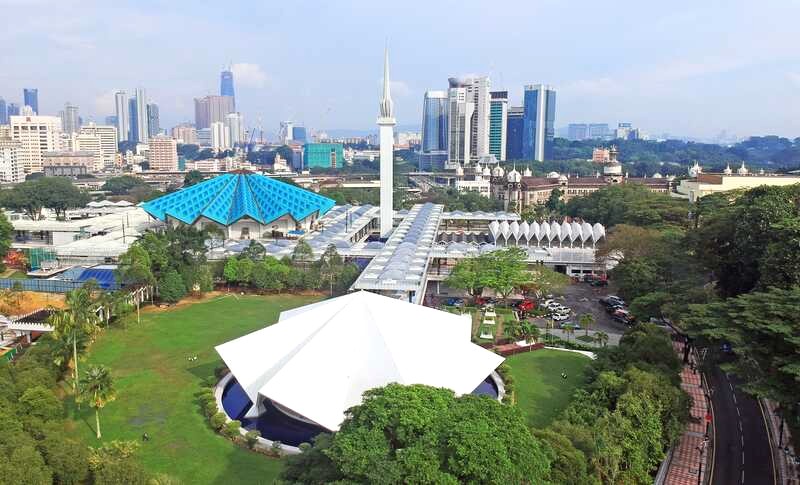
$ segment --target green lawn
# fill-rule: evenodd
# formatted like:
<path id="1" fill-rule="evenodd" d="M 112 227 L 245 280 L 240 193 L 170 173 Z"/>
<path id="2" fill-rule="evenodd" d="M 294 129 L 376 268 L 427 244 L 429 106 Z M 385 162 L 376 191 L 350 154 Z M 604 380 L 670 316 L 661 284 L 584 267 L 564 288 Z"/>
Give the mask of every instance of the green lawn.
<path id="1" fill-rule="evenodd" d="M 588 357 L 572 352 L 543 349 L 535 351 L 513 355 L 505 361 L 511 368 L 514 381 L 517 405 L 524 411 L 531 427 L 540 428 L 547 426 L 569 403 L 574 391 L 584 383 L 583 371 L 590 361 Z M 567 379 L 561 377 L 561 372 L 566 372 Z"/>
<path id="2" fill-rule="evenodd" d="M 276 322 L 280 311 L 312 302 L 318 298 L 289 295 L 260 297 L 229 295 L 164 311 L 158 310 L 143 313 L 140 326 L 136 324 L 135 314 L 127 329 L 112 329 L 105 332 L 92 347 L 89 362 L 109 366 L 115 379 L 118 397 L 101 411 L 101 428 L 104 440 L 123 439 L 140 441 L 145 430 L 150 436 L 150 441 L 143 443 L 139 453 L 140 459 L 149 471 L 170 474 L 186 484 L 254 484 L 271 483 L 281 468 L 280 461 L 242 449 L 210 430 L 195 398 L 203 379 L 213 375 L 214 368 L 221 362 L 213 346 Z M 90 444 L 96 444 L 93 414 L 85 407 L 70 423 L 71 432 Z M 196 354 L 197 360 L 188 361 Z"/>

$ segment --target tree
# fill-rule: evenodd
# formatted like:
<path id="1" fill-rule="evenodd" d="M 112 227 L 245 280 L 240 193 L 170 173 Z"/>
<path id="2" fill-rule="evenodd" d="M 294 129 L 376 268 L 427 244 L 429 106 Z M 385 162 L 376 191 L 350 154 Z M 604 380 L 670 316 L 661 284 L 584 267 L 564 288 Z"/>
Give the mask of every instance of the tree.
<path id="1" fill-rule="evenodd" d="M 14 230 L 4 213 L 0 212 L 0 269 L 5 269 L 5 265 L 3 262 L 11 246 L 11 240 Z"/>
<path id="2" fill-rule="evenodd" d="M 293 250 L 291 258 L 293 262 L 298 263 L 302 263 L 307 262 L 313 259 L 313 252 L 311 247 L 306 241 L 302 239 L 298 241 Z"/>
<path id="3" fill-rule="evenodd" d="M 482 267 L 482 263 L 486 258 L 476 257 L 474 258 L 465 258 L 458 261 L 445 281 L 448 286 L 453 288 L 465 290 L 474 299 L 481 295 L 486 285 L 486 274 Z"/>
<path id="4" fill-rule="evenodd" d="M 226 260 L 223 271 L 223 275 L 225 279 L 228 283 L 234 283 L 238 282 L 239 270 L 239 259 L 235 257 L 230 257 Z"/>
<path id="5" fill-rule="evenodd" d="M 82 391 L 84 398 L 88 400 L 90 406 L 95 409 L 96 425 L 96 435 L 99 440 L 101 436 L 99 412 L 107 403 L 116 399 L 116 392 L 114 388 L 113 380 L 108 370 L 103 366 L 90 366 L 85 375 L 84 387 Z"/>
<path id="6" fill-rule="evenodd" d="M 2 467 L 3 475 L 1 479 L 3 483 L 14 484 L 39 485 L 52 485 L 53 481 L 52 472 L 45 464 L 41 454 L 31 445 L 24 445 L 10 451 L 9 455 L 0 457 L 0 467 Z"/>
<path id="7" fill-rule="evenodd" d="M 3 204 L 6 208 L 24 213 L 33 220 L 38 220 L 41 216 L 41 212 L 44 205 L 44 199 L 35 181 L 26 181 L 16 185 L 10 190 L 4 194 L 3 200 Z"/>
<path id="8" fill-rule="evenodd" d="M 104 184 L 101 189 L 109 192 L 114 195 L 126 195 L 130 193 L 133 188 L 147 186 L 146 182 L 142 178 L 131 175 L 123 175 L 121 176 L 109 178 Z"/>
<path id="9" fill-rule="evenodd" d="M 588 336 L 589 329 L 594 325 L 595 321 L 594 316 L 590 313 L 583 313 L 579 318 L 579 323 L 585 330 L 585 335 Z"/>
<path id="10" fill-rule="evenodd" d="M 562 326 L 562 330 L 563 330 L 567 337 L 567 341 L 569 342 L 572 335 L 574 335 L 575 328 L 576 327 L 572 324 L 569 324 L 569 323 Z"/>
<path id="11" fill-rule="evenodd" d="M 544 205 L 547 210 L 552 214 L 559 215 L 563 214 L 566 207 L 565 203 L 562 199 L 563 193 L 559 188 L 554 188 L 551 192 L 547 200 Z"/>
<path id="12" fill-rule="evenodd" d="M 119 265 L 116 271 L 121 281 L 125 284 L 134 286 L 151 284 L 155 283 L 150 256 L 143 245 L 133 244 L 127 251 L 120 256 Z"/>
<path id="13" fill-rule="evenodd" d="M 120 441 L 114 440 L 96 448 L 89 448 L 89 465 L 95 485 L 145 485 L 147 480 L 144 470 L 135 458 L 135 454 L 140 444 L 134 441 Z"/>
<path id="14" fill-rule="evenodd" d="M 527 344 L 535 343 L 541 337 L 541 333 L 538 327 L 528 321 L 523 321 L 519 322 L 515 322 L 510 329 L 510 333 L 516 341 L 523 341 Z"/>
<path id="15" fill-rule="evenodd" d="M 511 293 L 526 284 L 530 282 L 530 275 L 527 270 L 527 265 L 526 261 L 527 255 L 523 249 L 516 247 L 510 247 L 503 250 L 491 252 L 487 254 L 485 260 L 487 264 L 485 278 L 486 285 L 494 290 L 500 295 L 503 300 L 506 300 Z"/>
<path id="16" fill-rule="evenodd" d="M 239 257 L 249 259 L 253 261 L 259 261 L 263 259 L 265 255 L 266 251 L 262 244 L 255 240 L 250 240 L 249 244 L 241 253 Z"/>
<path id="17" fill-rule="evenodd" d="M 200 171 L 196 170 L 190 170 L 185 174 L 183 186 L 184 188 L 189 187 L 198 183 L 202 182 L 205 178 Z"/>
<path id="18" fill-rule="evenodd" d="M 322 255 L 318 263 L 321 278 L 329 283 L 330 293 L 331 297 L 333 295 L 334 283 L 337 279 L 344 263 L 341 257 L 338 253 L 334 245 L 330 244 Z"/>
<path id="19" fill-rule="evenodd" d="M 184 281 L 180 274 L 173 269 L 169 269 L 164 274 L 158 285 L 159 293 L 159 297 L 164 301 L 171 303 L 175 303 L 185 296 L 187 292 Z"/>
<path id="20" fill-rule="evenodd" d="M 43 206 L 54 211 L 58 219 L 65 219 L 67 209 L 79 208 L 86 205 L 90 200 L 87 194 L 76 188 L 68 178 L 58 177 L 44 177 L 33 182 L 40 193 Z"/>
<path id="21" fill-rule="evenodd" d="M 526 282 L 521 285 L 522 289 L 533 292 L 540 297 L 545 294 L 557 291 L 570 284 L 570 279 L 567 275 L 558 272 L 543 265 L 538 265 L 528 270 L 528 277 Z"/>
<path id="22" fill-rule="evenodd" d="M 53 337 L 67 344 L 72 344 L 74 373 L 73 392 L 77 399 L 79 380 L 78 360 L 79 356 L 79 344 L 85 345 L 97 329 L 99 318 L 96 313 L 95 303 L 92 299 L 92 288 L 88 284 L 80 288 L 67 293 L 66 299 L 67 309 L 55 311 L 48 319 L 53 328 Z"/>
<path id="23" fill-rule="evenodd" d="M 52 470 L 59 484 L 69 485 L 83 483 L 88 474 L 88 450 L 84 445 L 63 436 L 63 430 L 55 433 L 50 433 L 39 443 L 46 463 Z"/>
<path id="24" fill-rule="evenodd" d="M 596 341 L 598 345 L 602 345 L 605 348 L 609 339 L 609 335 L 602 331 L 598 331 L 595 335 L 595 341 Z"/>
<path id="25" fill-rule="evenodd" d="M 246 258 L 239 258 L 237 269 L 236 281 L 240 284 L 249 284 L 251 280 L 254 264 L 253 260 Z"/>
<path id="26" fill-rule="evenodd" d="M 45 421 L 55 420 L 63 415 L 63 407 L 61 402 L 51 390 L 41 385 L 27 388 L 19 398 L 19 403 L 27 416 Z"/>
<path id="27" fill-rule="evenodd" d="M 331 438 L 325 435 L 315 440 L 314 445 L 304 453 L 288 461 L 282 479 L 296 483 L 329 483 L 334 481 L 368 483 L 541 483 L 549 471 L 549 463 L 542 445 L 531 434 L 519 409 L 484 397 L 467 395 L 456 398 L 452 391 L 420 385 L 405 386 L 390 384 L 384 387 L 366 391 L 361 404 L 350 409 L 339 431 Z"/>

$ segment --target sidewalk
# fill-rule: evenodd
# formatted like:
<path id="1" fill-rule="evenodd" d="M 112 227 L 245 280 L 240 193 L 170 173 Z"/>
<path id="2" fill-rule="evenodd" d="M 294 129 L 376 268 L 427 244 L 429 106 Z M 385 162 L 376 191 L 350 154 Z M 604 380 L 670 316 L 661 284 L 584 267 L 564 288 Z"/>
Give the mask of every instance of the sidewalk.
<path id="1" fill-rule="evenodd" d="M 691 367 L 686 365 L 681 372 L 682 388 L 692 397 L 692 405 L 690 411 L 690 421 L 684 434 L 672 450 L 672 456 L 668 466 L 666 477 L 663 483 L 667 485 L 694 485 L 698 483 L 698 473 L 700 473 L 700 483 L 705 483 L 709 457 L 712 451 L 704 441 L 707 426 L 706 421 L 710 411 L 701 380 L 701 373 L 692 371 Z M 678 354 L 683 356 L 683 342 L 673 342 L 673 347 Z M 702 458 L 702 471 L 698 469 Z M 690 360 L 694 361 L 694 355 L 690 355 Z"/>
<path id="2" fill-rule="evenodd" d="M 777 468 L 778 483 L 791 485 L 795 485 L 799 483 L 794 457 L 796 456 L 794 449 L 791 443 L 791 436 L 788 425 L 781 420 L 778 411 L 778 404 L 767 399 L 761 399 L 762 411 L 766 413 L 765 417 L 769 426 L 769 430 L 771 441 L 773 445 L 773 455 L 775 459 L 775 464 Z M 781 426 L 783 426 L 783 431 L 781 434 Z"/>

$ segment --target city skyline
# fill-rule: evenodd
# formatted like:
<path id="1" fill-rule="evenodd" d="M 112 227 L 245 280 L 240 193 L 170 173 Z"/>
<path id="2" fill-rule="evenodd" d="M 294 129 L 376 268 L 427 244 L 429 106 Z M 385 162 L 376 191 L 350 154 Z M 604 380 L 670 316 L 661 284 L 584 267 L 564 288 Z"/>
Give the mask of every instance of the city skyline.
<path id="1" fill-rule="evenodd" d="M 739 136 L 773 134 L 792 137 L 800 135 L 800 121 L 793 114 L 800 110 L 800 56 L 795 52 L 796 38 L 792 21 L 800 12 L 800 4 L 732 2 L 706 5 L 680 1 L 666 12 L 630 1 L 610 6 L 581 2 L 562 5 L 551 1 L 505 3 L 485 10 L 480 2 L 467 2 L 456 12 L 445 6 L 425 4 L 426 16 L 417 15 L 417 8 L 395 9 L 366 2 L 351 2 L 346 6 L 317 5 L 313 17 L 303 8 L 287 4 L 274 8 L 252 4 L 210 7 L 207 13 L 187 15 L 182 1 L 154 10 L 145 4 L 95 5 L 76 16 L 74 2 L 48 3 L 32 17 L 25 2 L 2 1 L 9 17 L 22 19 L 0 34 L 0 39 L 12 41 L 19 47 L 9 52 L 0 79 L 0 96 L 8 103 L 22 104 L 22 88 L 39 88 L 40 113 L 56 115 L 68 100 L 80 107 L 85 120 L 100 122 L 114 111 L 114 92 L 142 86 L 159 106 L 162 126 L 169 127 L 193 118 L 193 99 L 220 92 L 220 72 L 230 64 L 235 80 L 238 108 L 250 125 L 259 123 L 273 135 L 282 120 L 292 120 L 317 129 L 372 129 L 372 99 L 379 93 L 380 78 L 371 68 L 382 54 L 363 49 L 388 39 L 393 53 L 394 91 L 399 125 L 421 125 L 424 91 L 447 89 L 447 78 L 472 74 L 490 77 L 493 89 L 509 92 L 509 106 L 521 106 L 524 84 L 550 84 L 559 92 L 557 127 L 584 122 L 610 123 L 629 121 L 649 133 L 709 137 L 726 130 Z M 161 42 L 172 37 L 190 38 L 212 29 L 221 38 L 236 38 L 238 42 L 204 42 L 203 56 L 186 56 L 180 43 Z M 473 31 L 483 42 L 465 49 L 456 32 Z M 547 37 L 547 48 L 517 49 L 524 44 L 534 35 Z M 130 19 L 121 23 L 96 21 L 109 16 Z M 362 28 L 384 18 L 380 30 Z M 152 56 L 153 42 L 159 42 L 159 57 Z M 324 37 L 334 35 L 338 42 L 326 42 Z M 263 21 L 269 17 L 271 27 L 265 31 Z M 741 32 L 748 32 L 746 43 L 741 40 Z"/>

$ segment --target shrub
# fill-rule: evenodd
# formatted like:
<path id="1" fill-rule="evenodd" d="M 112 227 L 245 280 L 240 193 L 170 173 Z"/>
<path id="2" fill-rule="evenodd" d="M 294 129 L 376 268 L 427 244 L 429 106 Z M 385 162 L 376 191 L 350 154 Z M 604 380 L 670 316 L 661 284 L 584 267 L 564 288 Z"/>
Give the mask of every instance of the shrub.
<path id="1" fill-rule="evenodd" d="M 211 426 L 216 430 L 220 430 L 226 423 L 227 418 L 225 414 L 221 412 L 217 412 L 217 413 L 211 416 L 210 421 Z"/>
<path id="2" fill-rule="evenodd" d="M 208 388 L 203 388 L 199 394 L 198 393 L 198 398 L 202 401 L 208 400 L 208 398 L 214 398 L 214 392 L 212 389 Z"/>
<path id="3" fill-rule="evenodd" d="M 282 442 L 278 440 L 274 440 L 272 443 L 271 448 L 272 453 L 273 453 L 278 456 L 282 455 L 283 450 L 282 449 Z"/>
<path id="4" fill-rule="evenodd" d="M 251 449 L 254 448 L 257 443 L 260 436 L 260 431 L 256 429 L 248 431 L 245 435 L 245 439 L 247 444 Z"/>
<path id="5" fill-rule="evenodd" d="M 228 367 L 224 365 L 220 365 L 215 368 L 214 373 L 217 380 L 222 379 L 229 371 Z"/>
<path id="6" fill-rule="evenodd" d="M 204 405 L 203 410 L 204 408 L 204 413 L 207 417 L 211 418 L 216 414 L 219 412 L 216 401 L 215 400 L 213 401 L 207 401 Z"/>
<path id="7" fill-rule="evenodd" d="M 240 435 L 239 431 L 241 427 L 241 422 L 237 420 L 233 420 L 226 423 L 222 429 L 222 434 L 230 439 L 233 439 Z"/>

